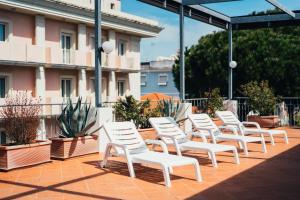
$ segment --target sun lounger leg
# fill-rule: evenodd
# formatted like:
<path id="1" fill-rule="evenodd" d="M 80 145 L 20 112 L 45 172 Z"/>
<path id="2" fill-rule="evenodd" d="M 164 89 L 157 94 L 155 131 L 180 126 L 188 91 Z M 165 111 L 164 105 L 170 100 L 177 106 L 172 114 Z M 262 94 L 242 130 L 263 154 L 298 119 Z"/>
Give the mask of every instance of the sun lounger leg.
<path id="1" fill-rule="evenodd" d="M 209 151 L 209 155 L 211 156 L 211 159 L 213 167 L 217 168 L 218 166 L 216 158 L 215 152 Z"/>
<path id="2" fill-rule="evenodd" d="M 106 148 L 104 155 L 104 157 L 102 161 L 101 163 L 100 161 L 100 166 L 101 168 L 105 168 L 106 166 L 109 155 L 110 155 L 111 147 L 109 144 Z"/>
<path id="3" fill-rule="evenodd" d="M 247 143 L 245 142 L 241 142 L 241 143 L 243 147 L 244 153 L 247 157 L 249 155 L 248 150 Z"/>
<path id="4" fill-rule="evenodd" d="M 169 172 L 169 167 L 167 166 L 162 166 L 163 170 L 163 171 L 164 176 L 165 184 L 167 187 L 171 187 L 170 177 Z"/>
<path id="5" fill-rule="evenodd" d="M 237 149 L 233 149 L 233 153 L 235 158 L 235 162 L 236 164 L 240 164 L 239 157 Z"/>
<path id="6" fill-rule="evenodd" d="M 289 144 L 287 133 L 285 131 L 284 136 L 286 145 L 287 144 Z"/>
<path id="7" fill-rule="evenodd" d="M 262 141 L 261 139 L 262 148 L 264 153 L 268 153 L 267 152 L 264 136 L 262 135 L 261 134 Z"/>
<path id="8" fill-rule="evenodd" d="M 170 174 L 173 174 L 173 168 L 171 167 L 169 167 L 169 170 Z"/>
<path id="9" fill-rule="evenodd" d="M 127 164 L 130 176 L 130 177 L 135 178 L 135 174 L 132 161 L 129 159 L 127 159 Z"/>
<path id="10" fill-rule="evenodd" d="M 270 134 L 270 139 L 271 145 L 275 146 L 273 145 L 275 145 L 274 138 L 272 134 Z"/>
<path id="11" fill-rule="evenodd" d="M 203 181 L 202 180 L 201 172 L 200 171 L 200 167 L 198 162 L 197 160 L 194 164 L 195 172 L 196 180 L 199 182 Z"/>

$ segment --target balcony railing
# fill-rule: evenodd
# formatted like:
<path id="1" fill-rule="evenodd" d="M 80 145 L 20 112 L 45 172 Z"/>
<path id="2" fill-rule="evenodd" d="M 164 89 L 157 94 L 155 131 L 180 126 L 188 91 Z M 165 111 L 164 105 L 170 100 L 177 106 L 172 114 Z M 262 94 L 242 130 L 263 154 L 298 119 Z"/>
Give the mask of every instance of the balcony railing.
<path id="1" fill-rule="evenodd" d="M 95 67 L 95 53 L 93 51 L 89 51 L 88 53 L 87 51 L 86 65 L 91 67 Z M 108 67 L 108 55 L 104 53 L 101 53 L 102 65 L 104 67 Z"/>
<path id="2" fill-rule="evenodd" d="M 20 44 L 8 42 L 0 42 L 0 60 L 10 61 L 29 62 L 33 62 L 44 63 L 45 61 L 45 49 L 42 47 L 34 45 L 24 44 Z"/>
<path id="3" fill-rule="evenodd" d="M 25 44 L 21 44 L 10 42 L 0 42 L 0 60 L 4 61 L 25 62 L 31 62 L 52 64 L 78 66 L 85 66 L 94 67 L 95 57 L 94 51 L 84 51 L 69 49 L 71 50 L 62 49 L 58 47 L 43 47 L 35 45 Z M 106 53 L 102 53 L 102 67 L 110 67 L 114 68 L 117 67 L 121 69 L 136 69 L 139 65 L 138 60 L 133 57 L 122 56 L 117 56 L 113 59 L 116 59 L 116 62 L 114 66 L 109 66 L 109 57 Z"/>

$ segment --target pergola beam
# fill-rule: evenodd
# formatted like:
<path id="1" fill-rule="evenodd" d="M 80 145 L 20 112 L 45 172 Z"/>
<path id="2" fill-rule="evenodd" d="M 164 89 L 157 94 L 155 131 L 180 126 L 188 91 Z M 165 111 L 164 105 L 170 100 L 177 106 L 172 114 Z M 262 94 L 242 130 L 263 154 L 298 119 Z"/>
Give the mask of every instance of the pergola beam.
<path id="1" fill-rule="evenodd" d="M 248 23 L 248 24 L 252 23 L 253 24 L 257 23 L 270 22 L 290 21 L 298 21 L 300 20 L 300 13 L 295 13 L 295 16 L 293 20 L 291 20 L 291 19 L 290 15 L 286 14 L 277 14 L 263 15 L 251 16 L 233 17 L 231 19 L 231 23 L 234 24 L 243 24 Z"/>
<path id="2" fill-rule="evenodd" d="M 228 25 L 229 22 L 230 24 L 230 17 L 202 6 L 198 5 L 192 5 L 190 6 L 184 6 L 184 16 L 189 18 L 209 24 L 223 29 L 227 29 Z M 179 14 L 180 12 L 180 6 L 182 5 L 182 1 L 180 0 L 138 0 L 138 1 L 152 5 L 166 10 L 175 13 Z"/>
<path id="3" fill-rule="evenodd" d="M 295 18 L 296 14 L 292 11 L 284 6 L 276 0 L 265 0 L 268 2 L 279 9 L 286 13 L 292 17 Z"/>
<path id="4" fill-rule="evenodd" d="M 182 4 L 185 5 L 196 5 L 203 4 L 218 3 L 228 2 L 235 1 L 241 1 L 239 0 L 182 0 Z"/>

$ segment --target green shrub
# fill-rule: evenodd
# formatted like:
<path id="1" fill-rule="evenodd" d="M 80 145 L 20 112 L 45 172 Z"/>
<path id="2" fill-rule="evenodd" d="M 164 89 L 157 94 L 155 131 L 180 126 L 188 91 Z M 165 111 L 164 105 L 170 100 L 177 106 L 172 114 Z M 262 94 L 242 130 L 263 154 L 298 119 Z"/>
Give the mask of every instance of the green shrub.
<path id="1" fill-rule="evenodd" d="M 89 132 L 89 131 L 96 123 L 97 112 L 95 108 L 92 108 L 90 104 L 85 103 L 83 106 L 82 101 L 81 97 L 78 100 L 74 108 L 72 101 L 69 97 L 67 104 L 63 110 L 62 111 L 61 115 L 57 118 L 57 122 L 60 129 L 61 130 L 60 137 L 67 138 L 71 138 L 84 136 L 92 134 L 94 132 Z"/>
<path id="2" fill-rule="evenodd" d="M 125 98 L 123 99 L 119 99 L 115 105 L 113 107 L 115 110 L 116 117 L 118 121 L 133 121 L 137 128 L 147 128 L 151 127 L 150 123 L 148 121 L 150 117 L 155 117 L 159 116 L 157 109 L 151 109 L 150 106 L 150 102 L 149 100 L 145 101 L 141 101 L 141 102 L 137 100 L 131 95 L 129 96 L 125 96 Z"/>
<path id="3" fill-rule="evenodd" d="M 204 93 L 204 97 L 208 99 L 207 100 L 204 110 L 204 111 L 209 114 L 210 117 L 216 117 L 215 112 L 219 110 L 224 110 L 223 101 L 223 97 L 221 95 L 220 90 L 219 88 L 215 88 L 211 90 L 208 90 L 210 91 Z"/>
<path id="4" fill-rule="evenodd" d="M 256 81 L 252 81 L 242 86 L 241 85 L 242 93 L 243 95 L 248 97 L 249 99 L 248 101 L 250 109 L 255 112 L 259 114 L 260 116 L 264 116 L 273 115 L 276 107 L 277 99 L 274 94 L 273 90 L 269 87 L 269 85 L 268 81 L 262 81 L 259 83 Z"/>

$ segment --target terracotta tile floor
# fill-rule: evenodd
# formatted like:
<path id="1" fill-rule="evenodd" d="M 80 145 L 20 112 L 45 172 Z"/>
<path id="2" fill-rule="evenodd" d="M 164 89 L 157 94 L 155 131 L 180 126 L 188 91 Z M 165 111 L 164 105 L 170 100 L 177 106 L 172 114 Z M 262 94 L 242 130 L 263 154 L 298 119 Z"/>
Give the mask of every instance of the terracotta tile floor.
<path id="1" fill-rule="evenodd" d="M 195 156 L 199 160 L 204 181 L 200 183 L 194 181 L 193 167 L 183 167 L 175 168 L 172 177 L 172 188 L 165 188 L 163 180 L 163 176 L 160 170 L 139 165 L 135 166 L 137 178 L 129 178 L 126 164 L 123 160 L 116 158 L 110 160 L 108 169 L 103 170 L 98 167 L 98 162 L 101 156 L 97 155 L 93 155 L 85 156 L 64 161 L 54 161 L 50 163 L 28 168 L 19 169 L 8 172 L 0 172 L 0 199 L 47 199 L 51 200 L 60 199 L 136 199 L 140 200 L 147 199 L 220 199 L 224 200 L 231 199 L 300 199 L 300 129 L 287 129 L 289 136 L 290 144 L 284 144 L 282 138 L 276 138 L 276 146 L 267 145 L 268 154 L 261 153 L 261 144 L 249 144 L 250 154 L 247 158 L 241 153 L 241 165 L 234 164 L 231 154 L 224 153 L 217 156 L 220 166 L 216 169 L 212 167 L 210 162 L 205 154 L 199 153 L 188 153 L 185 155 Z"/>

